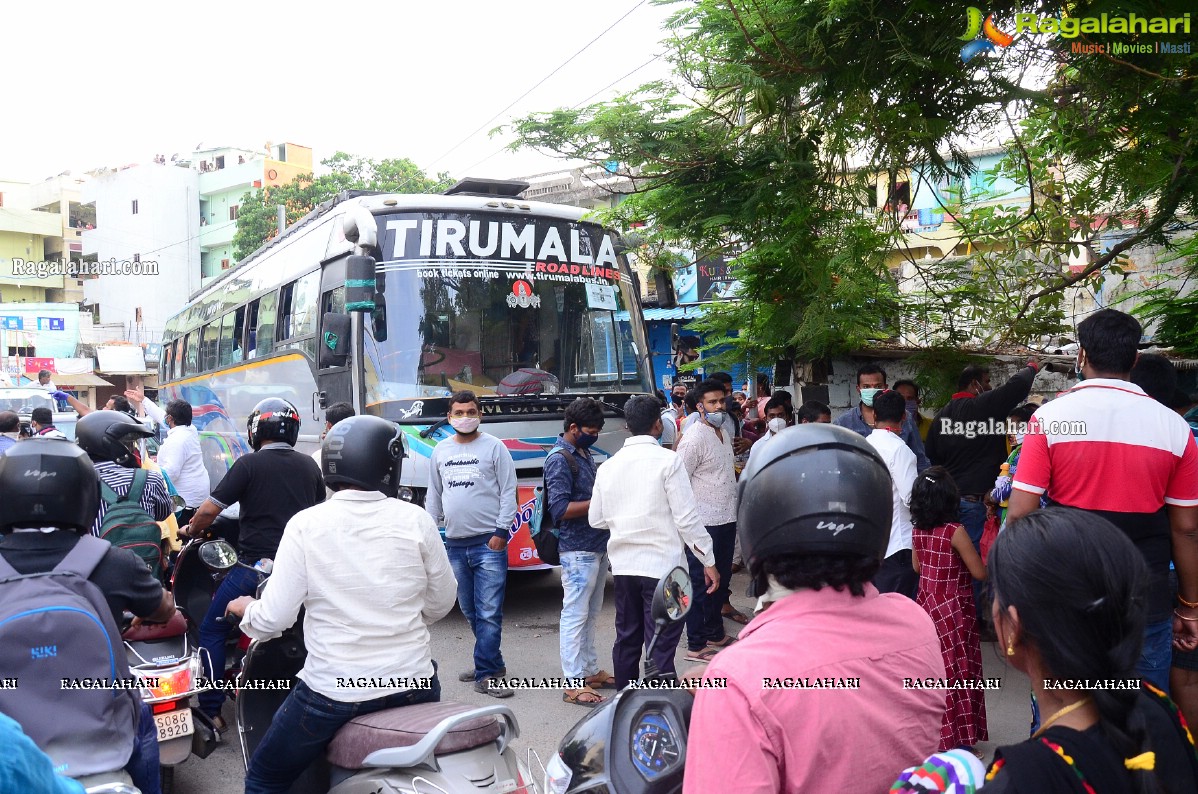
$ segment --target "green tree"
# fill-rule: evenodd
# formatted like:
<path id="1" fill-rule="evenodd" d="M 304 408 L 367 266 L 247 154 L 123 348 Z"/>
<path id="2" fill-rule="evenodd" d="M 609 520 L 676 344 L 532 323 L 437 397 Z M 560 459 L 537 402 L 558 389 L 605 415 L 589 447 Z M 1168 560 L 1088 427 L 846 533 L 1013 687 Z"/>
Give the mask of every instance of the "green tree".
<path id="1" fill-rule="evenodd" d="M 1011 45 L 962 63 L 960 33 L 966 26 L 964 7 L 930 0 L 698 0 L 681 7 L 668 24 L 667 54 L 675 75 L 604 103 L 531 115 L 516 122 L 517 144 L 595 163 L 617 160 L 637 191 L 608 215 L 610 223 L 647 223 L 646 255 L 664 264 L 668 246 L 730 254 L 744 287 L 739 304 L 719 307 L 705 321 L 708 330 L 740 332 L 733 355 L 823 357 L 914 329 L 929 346 L 1032 344 L 1066 325 L 1062 296 L 1071 288 L 1107 273 L 1125 251 L 1144 243 L 1169 243 L 1198 206 L 1198 165 L 1193 126 L 1195 55 L 1146 54 L 1128 57 L 1072 54 L 1071 43 L 1139 43 L 1169 37 L 1153 34 L 1017 35 Z M 894 178 L 913 169 L 932 184 L 967 180 L 977 169 L 964 150 L 967 140 L 1007 141 L 1003 174 L 1028 186 L 1031 204 L 995 208 L 959 200 L 955 216 L 972 254 L 929 261 L 910 252 L 895 273 L 885 266 L 885 252 L 906 247 L 897 208 L 866 209 L 878 173 Z M 1017 13 L 1057 18 L 1060 3 L 993 2 L 986 8 L 1007 29 Z M 1069 17 L 1127 16 L 1118 2 L 1067 2 Z M 1190 9 L 1187 2 L 1136 3 L 1137 16 L 1179 17 Z M 1125 237 L 1103 252 L 1095 243 L 1114 224 L 1124 224 Z M 1091 254 L 1077 273 L 1065 266 L 1085 250 Z"/>
<path id="2" fill-rule="evenodd" d="M 234 244 L 236 259 L 241 260 L 277 235 L 277 206 L 285 205 L 288 225 L 297 221 L 321 203 L 344 190 L 355 189 L 399 193 L 433 193 L 445 190 L 453 183 L 446 172 L 430 178 L 410 159 L 386 159 L 378 161 L 338 152 L 321 162 L 328 172 L 316 177 L 311 174 L 301 174 L 289 183 L 257 189 L 244 195 L 238 215 Z"/>

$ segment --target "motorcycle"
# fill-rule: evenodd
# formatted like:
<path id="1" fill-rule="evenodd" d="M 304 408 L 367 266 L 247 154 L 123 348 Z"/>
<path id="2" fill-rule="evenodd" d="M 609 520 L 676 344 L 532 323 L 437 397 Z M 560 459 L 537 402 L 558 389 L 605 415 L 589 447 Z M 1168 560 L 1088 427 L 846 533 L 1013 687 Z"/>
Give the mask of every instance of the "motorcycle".
<path id="1" fill-rule="evenodd" d="M 682 620 L 690 610 L 693 592 L 689 572 L 679 566 L 660 580 L 652 601 L 651 613 L 656 625 L 642 664 L 642 677 L 589 712 L 563 738 L 556 753 L 545 767 L 544 789 L 547 794 L 574 794 L 578 792 L 619 792 L 623 794 L 675 794 L 682 791 L 688 726 L 694 698 L 686 689 L 677 688 L 677 676 L 661 674 L 650 656 L 664 626 Z"/>
<path id="2" fill-rule="evenodd" d="M 448 700 L 379 711 L 353 719 L 337 732 L 322 761 L 313 764 L 291 788 L 292 794 L 375 794 L 382 791 L 457 794 L 484 792 L 537 792 L 536 783 L 509 745 L 520 734 L 517 719 L 508 707 L 499 705 L 476 708 Z M 250 642 L 238 680 L 236 723 L 246 768 L 306 660 L 302 611 L 294 626 L 275 639 Z M 252 567 L 238 561 L 235 550 L 223 540 L 208 541 L 199 550 L 200 557 L 212 570 L 229 570 L 235 566 Z M 269 578 L 269 573 L 256 568 L 260 576 L 259 598 Z M 277 688 L 279 681 L 287 681 L 287 688 Z"/>

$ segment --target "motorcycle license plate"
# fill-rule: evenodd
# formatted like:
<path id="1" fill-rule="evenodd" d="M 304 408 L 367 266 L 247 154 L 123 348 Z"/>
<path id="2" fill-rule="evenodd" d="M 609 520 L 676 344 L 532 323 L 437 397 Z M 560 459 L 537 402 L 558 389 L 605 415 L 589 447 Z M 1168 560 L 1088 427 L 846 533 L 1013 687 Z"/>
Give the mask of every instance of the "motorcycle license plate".
<path id="1" fill-rule="evenodd" d="M 153 715 L 158 733 L 158 741 L 161 742 L 180 737 L 189 735 L 194 733 L 193 715 L 189 707 L 165 713 Z"/>

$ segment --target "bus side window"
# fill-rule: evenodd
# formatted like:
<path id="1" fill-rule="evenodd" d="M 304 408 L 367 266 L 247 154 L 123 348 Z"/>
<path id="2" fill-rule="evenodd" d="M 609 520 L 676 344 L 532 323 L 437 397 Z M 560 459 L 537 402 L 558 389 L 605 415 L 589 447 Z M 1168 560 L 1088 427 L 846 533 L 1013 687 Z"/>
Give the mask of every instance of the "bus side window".
<path id="1" fill-rule="evenodd" d="M 341 314 L 345 313 L 345 286 L 340 286 L 324 294 L 321 303 L 321 313 L 336 313 Z"/>
<path id="2" fill-rule="evenodd" d="M 232 347 L 230 359 L 230 363 L 238 363 L 243 360 L 242 351 L 242 339 L 244 330 L 246 309 L 244 306 L 236 309 L 233 314 L 234 318 L 231 343 Z"/>
<path id="3" fill-rule="evenodd" d="M 160 369 L 163 381 L 171 379 L 171 375 L 173 364 L 173 356 L 174 342 L 163 345 L 161 356 Z"/>
<path id="4" fill-rule="evenodd" d="M 199 370 L 199 339 L 200 329 L 197 328 L 188 334 L 185 339 L 185 345 L 186 355 L 183 374 L 188 375 L 196 374 Z"/>
<path id="5" fill-rule="evenodd" d="M 302 277 L 296 282 L 293 296 L 291 337 L 302 337 L 314 335 L 317 329 L 318 311 L 320 300 L 319 285 L 321 272 L 317 270 Z"/>
<path id="6" fill-rule="evenodd" d="M 278 341 L 310 336 L 316 332 L 316 310 L 319 298 L 319 271 L 315 271 L 283 287 L 280 294 L 277 334 Z"/>
<path id="7" fill-rule="evenodd" d="M 245 335 L 244 347 L 246 360 L 253 359 L 257 355 L 256 346 L 256 340 L 259 305 L 259 300 L 255 300 L 246 306 Z"/>
<path id="8" fill-rule="evenodd" d="M 273 349 L 274 345 L 276 310 L 278 293 L 268 293 L 260 299 L 258 310 L 256 337 L 257 347 L 257 356 L 263 356 L 269 354 Z"/>
<path id="9" fill-rule="evenodd" d="M 278 305 L 278 321 L 276 325 L 277 341 L 284 341 L 292 336 L 291 329 L 294 295 L 296 281 L 283 286 L 280 291 L 280 297 Z"/>
<path id="10" fill-rule="evenodd" d="M 220 325 L 219 321 L 214 321 L 204 326 L 201 341 L 201 358 L 200 363 L 202 372 L 217 369 L 217 355 L 219 343 Z"/>
<path id="11" fill-rule="evenodd" d="M 222 318 L 220 324 L 219 343 L 217 365 L 219 367 L 227 366 L 233 362 L 233 338 L 234 312 L 228 312 Z"/>

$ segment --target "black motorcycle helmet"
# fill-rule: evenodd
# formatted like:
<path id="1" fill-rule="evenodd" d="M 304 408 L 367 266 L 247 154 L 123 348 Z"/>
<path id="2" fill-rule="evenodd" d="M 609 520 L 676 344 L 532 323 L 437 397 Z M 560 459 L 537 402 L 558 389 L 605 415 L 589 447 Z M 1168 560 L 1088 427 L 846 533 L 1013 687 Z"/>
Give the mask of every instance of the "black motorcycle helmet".
<path id="1" fill-rule="evenodd" d="M 110 461 L 129 468 L 134 468 L 138 465 L 131 448 L 133 442 L 140 438 L 154 436 L 154 430 L 140 423 L 125 413 L 113 410 L 101 410 L 92 412 L 80 418 L 76 424 L 76 441 L 93 461 Z"/>
<path id="2" fill-rule="evenodd" d="M 397 497 L 402 461 L 405 454 L 401 431 L 395 424 L 377 416 L 361 415 L 347 418 L 336 424 L 328 432 L 322 444 L 322 471 L 326 485 L 348 484 L 367 490 L 377 490 L 389 497 Z"/>
<path id="3" fill-rule="evenodd" d="M 252 449 L 257 451 L 263 443 L 280 441 L 294 447 L 299 434 L 301 419 L 298 410 L 288 401 L 278 398 L 267 398 L 257 403 L 247 422 L 247 440 Z"/>
<path id="4" fill-rule="evenodd" d="M 65 439 L 33 438 L 14 445 L 0 459 L 0 529 L 57 527 L 74 529 L 78 534 L 89 532 L 99 512 L 99 482 L 94 466 L 83 449 Z"/>
<path id="5" fill-rule="evenodd" d="M 744 470 L 738 486 L 738 525 L 743 554 L 753 575 L 758 577 L 762 560 L 786 554 L 839 555 L 882 558 L 888 545 L 892 516 L 891 476 L 881 457 L 863 437 L 848 429 L 827 423 L 790 426 L 773 437 Z"/>

